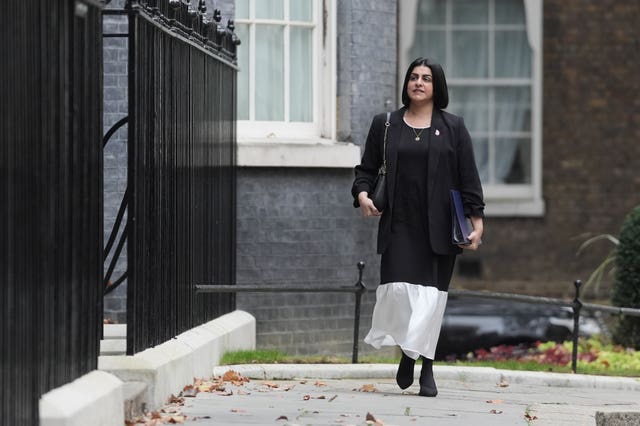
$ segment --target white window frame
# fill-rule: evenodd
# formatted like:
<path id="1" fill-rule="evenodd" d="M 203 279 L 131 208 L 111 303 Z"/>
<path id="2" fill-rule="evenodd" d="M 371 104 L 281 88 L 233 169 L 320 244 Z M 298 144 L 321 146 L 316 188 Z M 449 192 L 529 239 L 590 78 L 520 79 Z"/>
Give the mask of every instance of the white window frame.
<path id="1" fill-rule="evenodd" d="M 310 123 L 288 122 L 289 112 L 289 31 L 285 31 L 284 49 L 285 65 L 284 121 L 255 121 L 254 81 L 252 77 L 255 71 L 254 54 L 249 54 L 249 70 L 239 70 L 250 73 L 249 102 L 249 120 L 238 120 L 237 125 L 238 151 L 238 165 L 256 167 L 354 167 L 360 160 L 360 150 L 356 144 L 336 142 L 337 78 L 337 0 L 313 0 L 313 23 L 295 23 L 305 26 L 313 26 L 312 42 L 314 51 L 312 56 L 313 78 L 309 78 L 309 84 L 313 84 L 313 119 Z M 252 50 L 255 45 L 255 24 L 289 25 L 289 3 L 297 0 L 285 0 L 285 20 L 255 20 L 253 14 L 255 10 L 254 3 L 261 0 L 250 0 L 250 19 L 236 19 L 236 24 L 249 24 L 249 45 Z"/>
<path id="2" fill-rule="evenodd" d="M 543 7 L 542 0 L 523 0 L 525 8 L 527 37 L 532 51 L 531 64 L 532 68 L 531 79 L 502 79 L 494 81 L 487 79 L 476 80 L 472 79 L 461 79 L 447 78 L 450 88 L 458 85 L 471 86 L 476 85 L 484 87 L 502 87 L 506 85 L 521 86 L 532 86 L 531 95 L 531 184 L 483 184 L 486 206 L 485 213 L 489 216 L 542 216 L 545 212 L 545 205 L 542 195 L 542 59 L 542 43 Z M 415 14 L 417 10 L 418 0 L 403 0 L 399 5 L 400 30 L 399 35 L 399 50 L 398 87 L 402 87 L 405 70 L 413 58 L 409 58 L 409 50 L 412 44 L 415 31 Z M 527 136 L 524 134 L 516 136 Z"/>

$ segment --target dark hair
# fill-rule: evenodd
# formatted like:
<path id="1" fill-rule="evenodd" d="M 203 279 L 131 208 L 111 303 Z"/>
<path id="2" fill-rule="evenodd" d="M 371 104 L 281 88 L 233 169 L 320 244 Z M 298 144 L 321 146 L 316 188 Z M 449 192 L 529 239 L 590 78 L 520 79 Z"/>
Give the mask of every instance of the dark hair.
<path id="1" fill-rule="evenodd" d="M 426 66 L 430 68 L 432 72 L 433 95 L 434 105 L 437 109 L 442 109 L 446 108 L 449 102 L 449 98 L 447 85 L 445 75 L 441 65 L 433 61 L 432 59 L 420 57 L 414 60 L 408 67 L 404 80 L 402 92 L 402 102 L 405 107 L 409 107 L 410 99 L 407 92 L 407 87 L 410 76 L 414 68 L 418 66 Z"/>

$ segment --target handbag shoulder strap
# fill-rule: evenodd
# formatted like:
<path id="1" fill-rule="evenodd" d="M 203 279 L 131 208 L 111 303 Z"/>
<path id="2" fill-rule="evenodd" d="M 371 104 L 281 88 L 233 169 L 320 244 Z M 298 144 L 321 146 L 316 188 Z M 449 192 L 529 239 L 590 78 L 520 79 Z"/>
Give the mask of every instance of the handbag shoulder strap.
<path id="1" fill-rule="evenodd" d="M 390 112 L 386 112 L 386 119 L 384 132 L 383 149 L 383 170 L 385 174 L 386 172 L 386 155 L 387 135 L 387 131 L 390 124 Z"/>

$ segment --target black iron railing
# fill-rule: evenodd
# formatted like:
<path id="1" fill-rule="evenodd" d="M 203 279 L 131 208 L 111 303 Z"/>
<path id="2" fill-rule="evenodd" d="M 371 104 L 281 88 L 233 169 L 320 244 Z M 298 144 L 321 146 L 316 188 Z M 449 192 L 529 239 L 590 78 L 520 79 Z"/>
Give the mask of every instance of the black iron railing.
<path id="1" fill-rule="evenodd" d="M 3 2 L 0 24 L 3 30 L 0 46 L 2 54 L 0 91 L 0 174 L 0 334 L 0 403 L 1 423 L 8 425 L 35 425 L 39 424 L 38 403 L 41 394 L 71 381 L 96 368 L 102 324 L 102 160 L 102 49 L 100 4 L 89 0 L 22 0 Z"/>
<path id="2" fill-rule="evenodd" d="M 575 294 L 573 302 L 561 299 L 485 291 L 476 291 L 449 289 L 449 296 L 464 298 L 474 298 L 508 300 L 546 305 L 552 305 L 568 307 L 572 308 L 573 313 L 572 356 L 572 372 L 577 373 L 577 364 L 579 336 L 579 327 L 580 315 L 583 308 L 591 311 L 619 315 L 640 316 L 640 309 L 636 309 L 595 304 L 583 303 L 580 299 L 580 289 L 583 283 L 578 279 L 574 282 Z M 352 363 L 358 363 L 358 353 L 361 298 L 365 292 L 375 292 L 376 289 L 367 288 L 362 280 L 362 276 L 365 263 L 361 261 L 357 263 L 358 273 L 358 280 L 354 286 L 325 286 L 321 287 L 288 285 L 234 285 L 212 284 L 199 284 L 195 286 L 197 294 L 212 293 L 268 292 L 272 292 L 345 293 L 355 293 L 355 300 Z"/>
<path id="3" fill-rule="evenodd" d="M 194 10 L 187 1 L 160 1 L 132 1 L 128 4 L 129 22 L 129 89 L 127 224 L 127 353 L 132 354 L 170 339 L 180 333 L 234 309 L 235 295 L 210 295 L 194 298 L 193 282 L 214 281 L 235 283 L 235 223 L 236 151 L 235 134 L 236 38 L 231 21 L 224 29 L 219 23 L 219 11 L 212 21 L 206 19 L 204 1 Z"/>

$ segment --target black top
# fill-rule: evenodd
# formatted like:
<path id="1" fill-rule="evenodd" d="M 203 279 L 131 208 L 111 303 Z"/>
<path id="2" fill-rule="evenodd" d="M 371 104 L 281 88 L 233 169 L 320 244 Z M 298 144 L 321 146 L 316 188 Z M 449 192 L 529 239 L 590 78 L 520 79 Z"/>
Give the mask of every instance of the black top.
<path id="1" fill-rule="evenodd" d="M 455 255 L 438 255 L 434 253 L 430 243 L 428 221 L 428 163 L 431 139 L 429 129 L 413 129 L 403 121 L 398 136 L 393 142 L 397 148 L 397 167 L 391 223 L 391 233 L 388 245 L 381 258 L 381 283 L 402 282 L 426 286 L 434 286 L 443 292 L 448 290 L 455 259 Z M 415 141 L 416 133 L 420 135 L 420 140 Z"/>
<path id="2" fill-rule="evenodd" d="M 450 192 L 454 188 L 460 191 L 466 216 L 482 217 L 484 208 L 481 183 L 476 167 L 471 139 L 462 118 L 434 108 L 431 121 L 431 127 L 423 132 L 423 137 L 429 132 L 427 168 L 427 195 L 424 201 L 429 203 L 427 222 L 431 247 L 436 254 L 458 254 L 462 252 L 461 248 L 451 242 L 451 225 Z M 397 178 L 399 142 L 407 130 L 411 131 L 403 121 L 403 117 L 406 107 L 390 113 L 386 153 L 388 206 L 383 212 L 379 222 L 377 251 L 382 254 L 390 243 L 392 218 L 395 208 L 395 191 Z M 351 191 L 354 198 L 354 206 L 359 207 L 357 196 L 362 190 L 370 193 L 375 183 L 379 168 L 383 161 L 384 141 L 386 114 L 382 113 L 374 117 L 367 136 L 361 163 L 355 167 L 355 177 Z"/>

